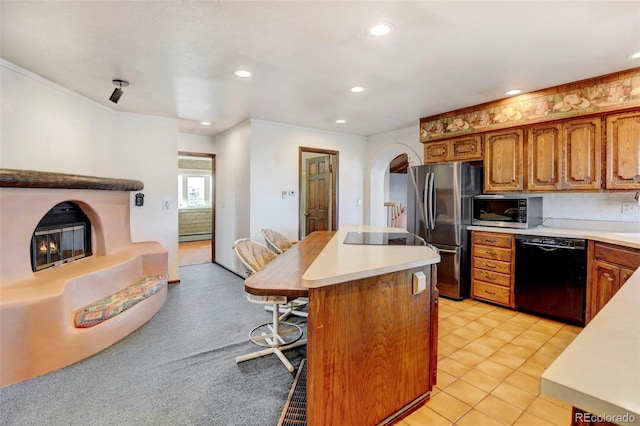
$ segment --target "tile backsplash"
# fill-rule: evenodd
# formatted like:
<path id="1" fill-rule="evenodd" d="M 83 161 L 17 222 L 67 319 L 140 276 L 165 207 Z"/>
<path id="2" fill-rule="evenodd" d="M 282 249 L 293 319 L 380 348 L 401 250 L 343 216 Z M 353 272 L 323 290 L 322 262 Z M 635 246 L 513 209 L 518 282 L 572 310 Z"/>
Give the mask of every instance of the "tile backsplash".
<path id="1" fill-rule="evenodd" d="M 635 199 L 635 192 L 624 192 L 622 193 L 561 193 L 543 194 L 543 217 L 557 219 L 571 219 L 595 221 L 603 221 L 626 222 L 632 225 L 635 221 L 640 227 L 640 207 Z M 633 203 L 633 207 L 631 212 L 623 213 L 622 208 L 624 203 Z"/>

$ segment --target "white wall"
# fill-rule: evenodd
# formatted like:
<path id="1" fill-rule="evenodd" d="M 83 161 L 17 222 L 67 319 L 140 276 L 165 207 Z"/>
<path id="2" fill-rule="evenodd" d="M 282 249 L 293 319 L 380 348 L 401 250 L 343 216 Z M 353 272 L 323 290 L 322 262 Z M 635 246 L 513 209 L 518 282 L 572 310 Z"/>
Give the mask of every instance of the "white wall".
<path id="1" fill-rule="evenodd" d="M 178 279 L 177 236 L 177 187 L 176 182 L 178 120 L 117 112 L 6 61 L 0 60 L 1 115 L 0 120 L 0 167 L 140 180 L 144 183 L 145 207 L 134 207 L 132 192 L 131 231 L 133 241 L 158 240 L 169 252 L 170 280 Z M 170 210 L 161 210 L 161 200 L 170 200 Z"/>
<path id="2" fill-rule="evenodd" d="M 213 137 L 205 135 L 182 132 L 178 134 L 178 150 L 185 152 L 200 153 L 215 154 L 215 140 Z"/>
<path id="3" fill-rule="evenodd" d="M 242 275 L 241 267 L 232 249 L 233 243 L 236 239 L 250 236 L 250 175 L 249 170 L 251 166 L 250 159 L 250 149 L 252 129 L 248 120 L 247 120 L 215 138 L 216 162 L 216 186 L 215 197 L 216 225 L 215 236 L 216 262 L 225 267 Z"/>
<path id="4" fill-rule="evenodd" d="M 266 226 L 282 233 L 292 240 L 298 240 L 299 170 L 299 147 L 306 147 L 338 151 L 338 224 L 363 223 L 364 176 L 367 145 L 365 137 L 330 132 L 252 119 L 251 124 L 251 204 L 250 237 L 260 241 L 264 239 L 259 231 Z M 296 196 L 282 199 L 281 190 L 295 189 Z"/>
<path id="5" fill-rule="evenodd" d="M 640 208 L 634 198 L 635 192 L 623 192 L 621 193 L 556 193 L 543 195 L 543 216 L 558 219 L 570 219 L 627 222 L 640 222 Z M 635 212 L 630 214 L 622 214 L 622 203 L 635 203 Z"/>

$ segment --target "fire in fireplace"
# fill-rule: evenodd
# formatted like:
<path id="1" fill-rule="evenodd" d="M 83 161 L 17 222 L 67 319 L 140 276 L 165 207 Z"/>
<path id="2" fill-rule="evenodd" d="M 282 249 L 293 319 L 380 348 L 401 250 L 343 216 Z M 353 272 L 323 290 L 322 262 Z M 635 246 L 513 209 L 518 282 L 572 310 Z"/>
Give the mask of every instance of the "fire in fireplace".
<path id="1" fill-rule="evenodd" d="M 52 208 L 39 222 L 33 234 L 31 245 L 31 251 L 32 271 L 37 271 L 79 259 L 91 255 L 91 222 L 82 209 L 76 204 L 72 202 L 62 202 Z"/>

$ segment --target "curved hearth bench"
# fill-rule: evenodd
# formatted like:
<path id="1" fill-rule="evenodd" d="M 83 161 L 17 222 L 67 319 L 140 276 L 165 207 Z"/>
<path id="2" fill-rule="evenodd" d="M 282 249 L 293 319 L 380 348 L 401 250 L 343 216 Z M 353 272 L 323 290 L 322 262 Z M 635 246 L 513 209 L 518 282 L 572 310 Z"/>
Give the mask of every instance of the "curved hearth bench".
<path id="1" fill-rule="evenodd" d="M 12 288 L 3 289 L 0 304 L 0 386 L 6 386 L 57 370 L 93 355 L 125 337 L 148 321 L 162 307 L 167 295 L 168 252 L 157 242 L 133 243 L 125 249 L 107 256 L 92 256 L 66 265 L 62 268 L 52 268 L 35 273 L 33 277 Z M 88 307 L 109 297 L 120 300 L 121 306 L 110 305 L 112 312 L 105 315 L 117 314 L 98 323 L 92 322 L 85 316 L 84 328 L 76 325 L 77 314 Z M 125 291 L 129 294 L 123 297 Z"/>

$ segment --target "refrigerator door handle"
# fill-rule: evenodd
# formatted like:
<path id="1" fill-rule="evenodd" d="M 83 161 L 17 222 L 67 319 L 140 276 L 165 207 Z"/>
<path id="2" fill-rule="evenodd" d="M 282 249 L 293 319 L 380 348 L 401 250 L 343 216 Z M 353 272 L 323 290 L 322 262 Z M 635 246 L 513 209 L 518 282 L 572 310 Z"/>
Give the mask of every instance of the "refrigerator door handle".
<path id="1" fill-rule="evenodd" d="M 437 192 L 435 182 L 435 174 L 431 173 L 430 181 L 431 191 L 431 230 L 434 230 L 436 225 L 436 215 L 437 205 L 436 207 L 437 200 L 436 195 L 437 197 Z"/>
<path id="2" fill-rule="evenodd" d="M 440 248 L 439 251 L 440 253 L 444 253 L 457 254 L 457 252 L 456 250 L 444 249 Z"/>
<path id="3" fill-rule="evenodd" d="M 423 209 L 425 224 L 425 231 L 431 230 L 431 214 L 429 209 L 430 207 L 430 179 L 431 173 L 425 173 L 425 180 L 423 196 Z"/>

